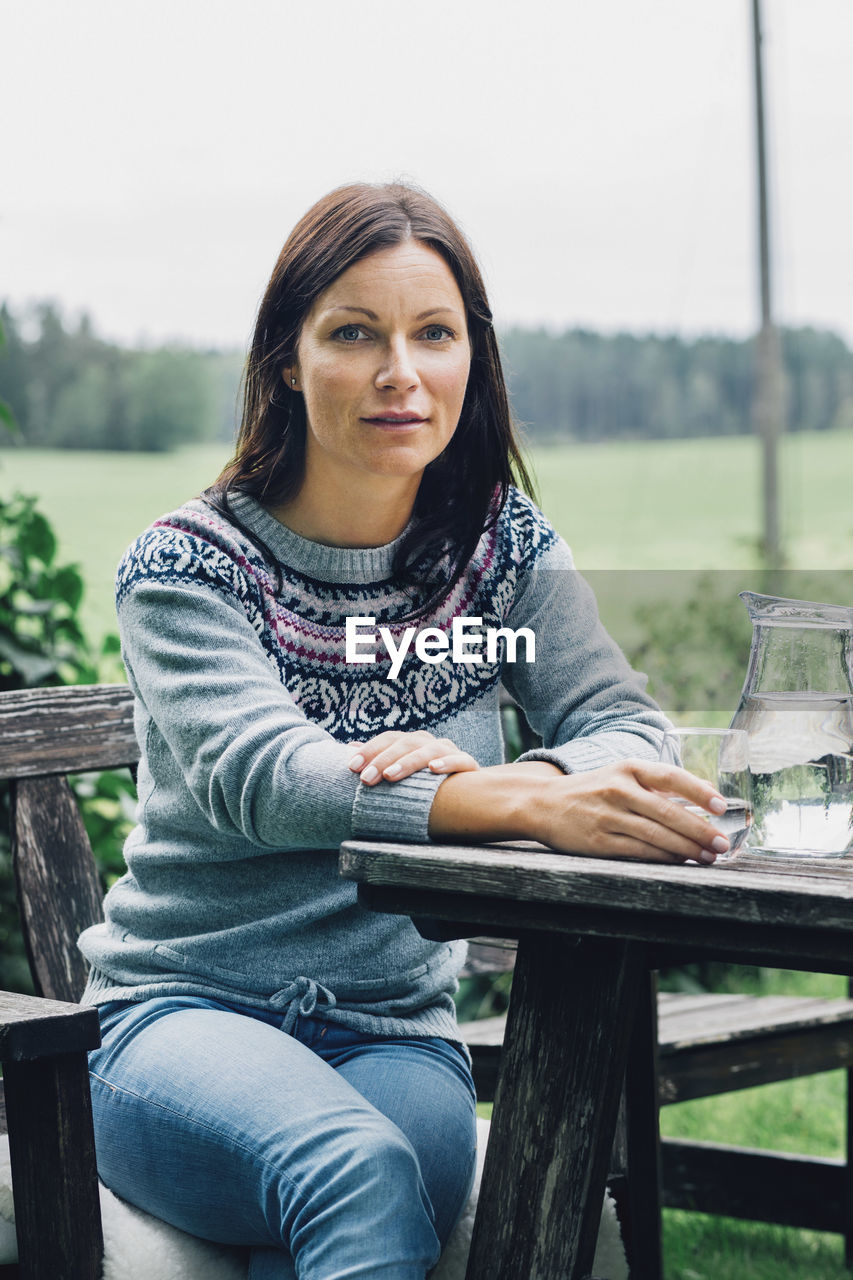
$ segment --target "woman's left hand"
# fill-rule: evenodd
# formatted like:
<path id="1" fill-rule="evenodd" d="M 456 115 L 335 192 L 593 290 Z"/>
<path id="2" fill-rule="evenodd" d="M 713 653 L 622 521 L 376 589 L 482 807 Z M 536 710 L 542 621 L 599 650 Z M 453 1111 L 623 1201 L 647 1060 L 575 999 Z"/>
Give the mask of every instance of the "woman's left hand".
<path id="1" fill-rule="evenodd" d="M 436 737 L 424 730 L 405 733 L 387 731 L 364 743 L 351 744 L 356 753 L 349 763 L 350 769 L 360 774 L 361 781 L 370 787 L 381 780 L 395 782 L 425 768 L 436 774 L 447 774 L 480 769 L 479 763 L 469 754 L 461 750 L 449 739 Z"/>

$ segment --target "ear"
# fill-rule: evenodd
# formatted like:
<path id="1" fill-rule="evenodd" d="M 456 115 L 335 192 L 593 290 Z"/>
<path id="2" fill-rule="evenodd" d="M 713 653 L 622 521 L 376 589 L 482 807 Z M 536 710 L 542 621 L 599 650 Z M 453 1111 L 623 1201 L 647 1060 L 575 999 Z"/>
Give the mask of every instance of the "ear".
<path id="1" fill-rule="evenodd" d="M 300 389 L 298 365 L 284 367 L 282 370 L 282 377 L 284 382 L 288 389 L 295 392 Z"/>

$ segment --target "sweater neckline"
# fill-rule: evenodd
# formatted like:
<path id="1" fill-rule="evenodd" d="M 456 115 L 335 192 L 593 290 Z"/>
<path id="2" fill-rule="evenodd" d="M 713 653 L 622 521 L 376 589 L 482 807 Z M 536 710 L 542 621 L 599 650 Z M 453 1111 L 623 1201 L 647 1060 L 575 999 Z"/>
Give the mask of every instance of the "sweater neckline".
<path id="1" fill-rule="evenodd" d="M 365 584 L 390 578 L 395 553 L 411 527 L 411 522 L 395 540 L 377 547 L 359 548 L 336 547 L 310 540 L 294 532 L 278 520 L 251 495 L 244 493 L 229 494 L 229 505 L 245 526 L 268 546 L 281 564 L 316 579 L 328 582 Z"/>

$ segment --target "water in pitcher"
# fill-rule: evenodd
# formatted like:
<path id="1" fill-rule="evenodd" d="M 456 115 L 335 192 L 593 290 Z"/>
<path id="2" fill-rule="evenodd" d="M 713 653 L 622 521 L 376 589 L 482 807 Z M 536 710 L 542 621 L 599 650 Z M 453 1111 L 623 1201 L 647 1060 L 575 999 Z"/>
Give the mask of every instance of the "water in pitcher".
<path id="1" fill-rule="evenodd" d="M 750 733 L 750 769 L 753 785 L 754 821 L 749 837 L 749 846 L 781 854 L 810 853 L 817 856 L 836 857 L 853 853 L 853 696 L 796 692 L 780 692 L 749 695 L 742 704 L 737 725 Z"/>

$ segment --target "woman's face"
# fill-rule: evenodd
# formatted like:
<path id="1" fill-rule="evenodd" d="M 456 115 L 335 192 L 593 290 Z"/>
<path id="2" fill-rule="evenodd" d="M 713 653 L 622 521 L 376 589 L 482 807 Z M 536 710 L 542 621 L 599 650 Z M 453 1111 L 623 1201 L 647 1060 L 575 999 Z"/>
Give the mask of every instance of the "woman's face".
<path id="1" fill-rule="evenodd" d="M 307 315 L 298 339 L 296 363 L 282 374 L 292 389 L 304 397 L 307 423 L 305 480 L 313 484 L 337 483 L 350 491 L 359 478 L 385 476 L 409 480 L 413 494 L 425 467 L 443 451 L 456 429 L 465 395 L 471 356 L 464 303 L 452 272 L 440 254 L 414 239 L 359 260 L 318 296 Z"/>

